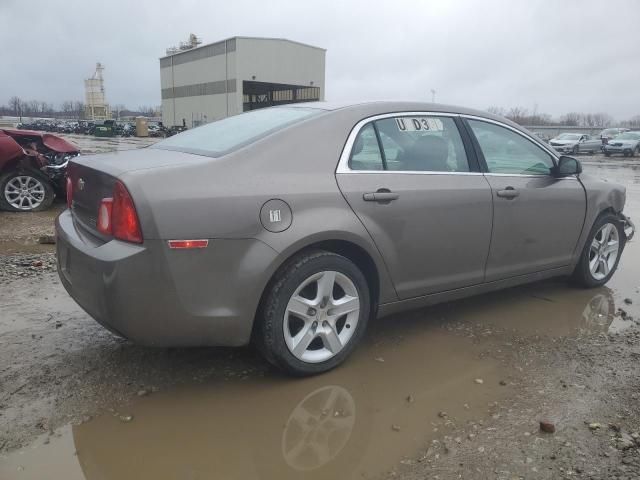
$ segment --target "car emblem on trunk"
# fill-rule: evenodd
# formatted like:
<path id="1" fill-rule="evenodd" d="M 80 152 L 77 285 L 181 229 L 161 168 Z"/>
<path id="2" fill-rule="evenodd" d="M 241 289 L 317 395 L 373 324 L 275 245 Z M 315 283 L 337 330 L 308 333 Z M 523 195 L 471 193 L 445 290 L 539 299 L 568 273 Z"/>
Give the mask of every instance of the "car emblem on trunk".
<path id="1" fill-rule="evenodd" d="M 77 184 L 78 190 L 82 191 L 83 189 L 84 191 L 85 181 L 81 178 L 79 178 Z"/>

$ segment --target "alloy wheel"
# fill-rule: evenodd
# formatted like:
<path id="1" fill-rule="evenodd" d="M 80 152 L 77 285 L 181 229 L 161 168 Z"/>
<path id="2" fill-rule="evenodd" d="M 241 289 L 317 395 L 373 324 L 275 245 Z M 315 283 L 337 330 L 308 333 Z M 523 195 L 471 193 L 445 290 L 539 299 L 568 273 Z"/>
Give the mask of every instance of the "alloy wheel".
<path id="1" fill-rule="evenodd" d="M 348 343 L 355 333 L 360 311 L 360 299 L 354 282 L 347 275 L 334 271 L 322 271 L 308 277 L 296 288 L 287 305 L 283 320 L 285 342 L 290 352 L 299 360 L 309 363 L 317 363 L 326 361 L 338 354 Z"/>
<path id="2" fill-rule="evenodd" d="M 9 180 L 6 184 L 3 192 L 6 201 L 13 207 L 19 210 L 32 210 L 40 206 L 45 199 L 46 193 L 45 187 L 41 180 L 36 177 L 28 175 L 19 175 Z"/>
<path id="3" fill-rule="evenodd" d="M 606 277 L 614 267 L 618 256 L 620 247 L 619 234 L 617 227 L 611 223 L 606 223 L 597 232 L 592 241 L 589 252 L 589 269 L 592 276 L 595 280 L 601 280 Z"/>

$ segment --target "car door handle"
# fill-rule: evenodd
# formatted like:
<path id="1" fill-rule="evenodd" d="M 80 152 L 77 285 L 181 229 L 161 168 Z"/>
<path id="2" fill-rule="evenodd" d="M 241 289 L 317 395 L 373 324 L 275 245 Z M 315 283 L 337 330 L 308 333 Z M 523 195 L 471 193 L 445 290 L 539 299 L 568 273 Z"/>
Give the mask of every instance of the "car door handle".
<path id="1" fill-rule="evenodd" d="M 387 189 L 380 189 L 375 192 L 367 193 L 363 194 L 363 200 L 366 201 L 384 202 L 388 202 L 399 199 L 399 194 L 392 192 Z"/>
<path id="2" fill-rule="evenodd" d="M 519 196 L 519 191 L 509 186 L 502 190 L 498 190 L 496 193 L 498 197 L 504 198 L 511 199 L 515 198 Z"/>

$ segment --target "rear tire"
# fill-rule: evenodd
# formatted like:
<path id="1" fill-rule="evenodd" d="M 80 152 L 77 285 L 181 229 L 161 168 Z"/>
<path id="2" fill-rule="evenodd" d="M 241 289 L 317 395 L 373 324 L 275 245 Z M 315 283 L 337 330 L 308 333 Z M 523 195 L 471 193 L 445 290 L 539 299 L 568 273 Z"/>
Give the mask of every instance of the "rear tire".
<path id="1" fill-rule="evenodd" d="M 270 362 L 291 375 L 306 376 L 325 372 L 336 367 L 346 359 L 360 341 L 366 329 L 370 314 L 370 298 L 369 287 L 364 276 L 355 264 L 345 257 L 326 251 L 317 250 L 303 253 L 288 261 L 273 278 L 263 298 L 254 334 L 254 341 L 258 348 Z"/>
<path id="2" fill-rule="evenodd" d="M 49 178 L 37 171 L 31 170 L 11 170 L 0 177 L 0 209 L 8 211 L 19 212 L 40 211 L 48 209 L 54 201 L 55 194 Z M 23 196 L 19 195 L 24 192 Z"/>
<path id="3" fill-rule="evenodd" d="M 572 276 L 572 280 L 578 285 L 585 288 L 592 288 L 601 286 L 607 283 L 616 270 L 624 247 L 625 237 L 623 228 L 617 216 L 608 211 L 597 218 L 590 232 Z M 617 248 L 614 250 L 614 243 Z"/>

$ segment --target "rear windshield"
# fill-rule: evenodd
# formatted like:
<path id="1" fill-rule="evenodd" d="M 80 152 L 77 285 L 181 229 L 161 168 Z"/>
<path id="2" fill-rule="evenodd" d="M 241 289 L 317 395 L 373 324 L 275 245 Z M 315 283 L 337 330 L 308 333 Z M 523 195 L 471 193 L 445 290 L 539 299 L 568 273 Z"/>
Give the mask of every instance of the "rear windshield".
<path id="1" fill-rule="evenodd" d="M 257 110 L 222 119 L 184 132 L 157 143 L 150 148 L 156 148 L 210 156 L 220 156 L 265 137 L 269 134 L 310 117 L 324 112 L 324 110 L 311 108 L 294 108 L 278 107 Z"/>

